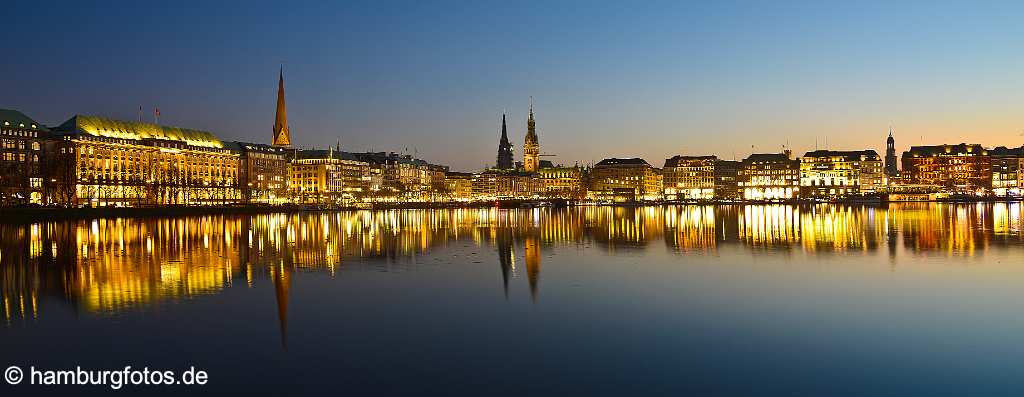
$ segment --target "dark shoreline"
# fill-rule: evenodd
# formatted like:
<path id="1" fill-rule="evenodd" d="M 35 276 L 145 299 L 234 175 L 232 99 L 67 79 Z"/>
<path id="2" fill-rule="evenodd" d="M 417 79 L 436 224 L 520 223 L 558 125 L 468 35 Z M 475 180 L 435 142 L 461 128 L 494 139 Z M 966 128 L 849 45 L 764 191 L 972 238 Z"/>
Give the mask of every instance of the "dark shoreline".
<path id="1" fill-rule="evenodd" d="M 22 207 L 0 208 L 0 223 L 17 223 L 45 221 L 119 218 L 174 217 L 204 215 L 227 215 L 347 211 L 371 209 L 351 207 L 319 208 L 314 207 L 254 205 L 250 206 L 225 206 L 203 207 L 178 206 L 131 208 L 68 208 Z M 925 201 L 879 201 L 851 200 L 819 201 L 800 200 L 753 202 L 681 201 L 618 203 L 604 203 L 600 204 L 559 201 L 552 202 L 519 200 L 492 202 L 450 203 L 379 203 L 373 206 L 372 210 L 414 209 L 502 208 L 525 208 L 583 206 L 631 207 L 654 206 L 696 205 L 709 206 L 732 206 L 778 204 L 803 206 L 821 204 L 833 204 L 861 206 L 885 206 L 895 203 L 959 203 L 963 204 L 976 203 L 1021 202 L 1022 198 L 981 198 L 968 200 L 962 199 L 949 199 Z"/>

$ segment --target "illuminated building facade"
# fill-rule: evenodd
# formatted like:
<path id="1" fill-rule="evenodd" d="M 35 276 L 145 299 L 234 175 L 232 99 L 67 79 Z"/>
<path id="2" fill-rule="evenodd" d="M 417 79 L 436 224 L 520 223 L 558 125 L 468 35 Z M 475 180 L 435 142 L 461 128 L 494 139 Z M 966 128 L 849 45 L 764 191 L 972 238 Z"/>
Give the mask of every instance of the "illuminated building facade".
<path id="1" fill-rule="evenodd" d="M 662 199 L 662 176 L 661 171 L 640 158 L 609 158 L 599 162 L 592 168 L 590 178 L 590 191 L 588 195 L 595 199 L 605 201 L 626 201 L 641 200 L 650 201 Z"/>
<path id="2" fill-rule="evenodd" d="M 718 160 L 716 156 L 677 156 L 665 160 L 662 170 L 664 190 L 664 199 L 669 200 L 710 200 L 715 198 L 715 192 L 716 178 L 715 167 Z"/>
<path id="3" fill-rule="evenodd" d="M 539 158 L 540 154 L 539 141 L 536 131 L 536 123 L 534 117 L 532 101 L 532 96 L 531 98 L 528 121 L 527 120 L 528 128 L 525 138 L 523 154 L 523 167 L 526 172 L 536 172 L 540 169 Z"/>
<path id="4" fill-rule="evenodd" d="M 290 167 L 289 150 L 278 146 L 241 142 L 225 142 L 224 145 L 239 155 L 239 174 L 238 183 L 242 202 L 247 203 L 280 204 L 288 201 L 290 188 Z"/>
<path id="5" fill-rule="evenodd" d="M 372 190 L 380 197 L 397 200 L 422 201 L 438 199 L 445 185 L 444 177 L 449 167 L 430 163 L 420 159 L 416 159 L 409 155 L 400 155 L 393 152 L 365 152 L 361 153 L 353 153 L 356 159 L 368 163 L 370 168 L 370 174 L 375 176 L 379 175 L 380 182 L 374 185 Z M 374 182 L 374 177 L 370 177 L 370 183 Z"/>
<path id="6" fill-rule="evenodd" d="M 753 154 L 743 160 L 738 176 L 737 185 L 742 198 L 746 200 L 765 201 L 794 199 L 799 197 L 800 167 L 800 161 L 791 159 L 791 153 L 787 151 L 783 153 L 759 154 Z"/>
<path id="7" fill-rule="evenodd" d="M 933 185 L 939 186 L 950 192 L 966 194 L 981 194 L 992 189 L 992 160 L 987 150 L 977 144 L 966 144 L 962 143 L 957 145 L 915 146 L 902 154 L 902 170 L 901 177 L 902 181 L 908 184 Z"/>
<path id="8" fill-rule="evenodd" d="M 44 144 L 48 134 L 47 129 L 22 113 L 14 110 L 0 109 L 0 206 L 20 205 L 29 203 L 38 204 L 43 204 L 44 174 L 42 165 Z"/>
<path id="9" fill-rule="evenodd" d="M 52 149 L 53 164 L 48 171 L 53 184 L 49 192 L 51 202 L 62 205 L 87 206 L 209 205 L 236 203 L 242 199 L 238 188 L 239 168 L 239 155 L 228 148 L 210 132 L 145 123 L 114 120 L 94 116 L 76 115 L 52 131 L 59 141 L 54 143 Z"/>
<path id="10" fill-rule="evenodd" d="M 1024 160 L 1024 146 L 1016 148 L 1008 148 L 1000 146 L 989 150 L 992 164 L 992 190 L 995 195 L 1001 197 L 1021 195 L 1021 174 L 1019 170 Z"/>
<path id="11" fill-rule="evenodd" d="M 445 192 L 449 199 L 457 201 L 468 201 L 474 198 L 473 195 L 473 173 L 453 172 L 447 172 L 445 175 Z"/>
<path id="12" fill-rule="evenodd" d="M 800 160 L 800 195 L 805 198 L 840 198 L 874 193 L 880 188 L 884 186 L 883 163 L 879 155 L 874 150 L 848 151 L 817 150 L 806 153 Z"/>
<path id="13" fill-rule="evenodd" d="M 586 195 L 586 189 L 584 183 L 584 172 L 582 168 L 578 167 L 543 167 L 538 171 L 538 175 L 543 185 L 543 193 L 545 197 L 568 199 L 583 199 Z"/>
<path id="14" fill-rule="evenodd" d="M 305 204 L 315 204 L 336 205 L 348 203 L 360 198 L 365 188 L 370 165 L 350 153 L 339 151 L 332 149 L 326 150 L 296 150 L 291 166 L 291 175 L 290 182 L 293 202 Z"/>
<path id="15" fill-rule="evenodd" d="M 544 188 L 543 184 L 537 174 L 503 170 L 491 169 L 474 175 L 472 183 L 473 196 L 477 199 L 486 200 L 509 199 L 532 199 L 537 198 Z"/>

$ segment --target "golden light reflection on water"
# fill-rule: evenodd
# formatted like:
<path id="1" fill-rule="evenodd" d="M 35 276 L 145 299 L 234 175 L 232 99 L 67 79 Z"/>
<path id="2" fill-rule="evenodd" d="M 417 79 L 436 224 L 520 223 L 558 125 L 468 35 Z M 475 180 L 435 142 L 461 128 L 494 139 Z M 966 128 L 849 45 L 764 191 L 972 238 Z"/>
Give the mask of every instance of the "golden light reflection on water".
<path id="1" fill-rule="evenodd" d="M 217 293 L 227 288 L 248 288 L 267 281 L 274 287 L 284 337 L 288 297 L 295 271 L 323 272 L 333 277 L 344 266 L 386 266 L 387 271 L 403 271 L 425 266 L 421 257 L 458 243 L 494 252 L 507 296 L 509 279 L 524 271 L 534 300 L 541 286 L 542 252 L 558 245 L 593 247 L 612 255 L 621 250 L 641 250 L 661 245 L 680 255 L 712 253 L 729 245 L 757 252 L 767 249 L 811 254 L 886 251 L 893 256 L 899 249 L 918 255 L 977 256 L 996 246 L 1021 245 L 1022 207 L 1019 203 L 968 204 L 909 203 L 884 207 L 820 205 L 799 207 L 784 205 L 550 208 L 513 210 L 485 209 L 362 211 L 346 212 L 98 220 L 0 225 L 0 284 L 2 291 L 0 309 L 7 324 L 35 319 L 42 314 L 41 297 L 55 298 L 85 312 L 110 313 Z M 466 259 L 449 255 L 442 259 L 457 263 Z"/>

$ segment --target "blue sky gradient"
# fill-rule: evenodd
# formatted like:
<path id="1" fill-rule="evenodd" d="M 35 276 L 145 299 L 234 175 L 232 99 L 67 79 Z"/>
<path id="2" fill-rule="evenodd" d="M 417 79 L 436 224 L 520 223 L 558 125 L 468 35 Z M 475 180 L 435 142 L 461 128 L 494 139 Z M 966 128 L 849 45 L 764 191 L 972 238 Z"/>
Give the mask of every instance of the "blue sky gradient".
<path id="1" fill-rule="evenodd" d="M 717 2 L 711 3 L 582 1 L 578 2 L 218 2 L 214 4 L 166 2 L 108 2 L 15 2 L 5 7 L 14 17 L 4 18 L 1 41 L 6 57 L 0 64 L 0 107 L 20 109 L 44 124 L 56 125 L 77 112 L 134 120 L 141 104 L 150 120 L 153 106 L 161 108 L 161 123 L 214 131 L 224 139 L 270 142 L 273 122 L 277 69 L 284 62 L 293 142 L 302 147 L 330 145 L 340 139 L 345 150 L 416 150 L 420 157 L 471 171 L 494 163 L 501 111 L 507 111 L 519 161 L 529 95 L 534 96 L 542 151 L 563 164 L 595 162 L 605 157 L 640 156 L 657 166 L 674 154 L 717 154 L 725 159 L 778 150 L 787 142 L 798 153 L 820 147 L 863 149 L 883 150 L 886 132 L 892 124 L 900 151 L 910 145 L 966 142 L 1014 146 L 1024 144 L 1024 2 Z"/>

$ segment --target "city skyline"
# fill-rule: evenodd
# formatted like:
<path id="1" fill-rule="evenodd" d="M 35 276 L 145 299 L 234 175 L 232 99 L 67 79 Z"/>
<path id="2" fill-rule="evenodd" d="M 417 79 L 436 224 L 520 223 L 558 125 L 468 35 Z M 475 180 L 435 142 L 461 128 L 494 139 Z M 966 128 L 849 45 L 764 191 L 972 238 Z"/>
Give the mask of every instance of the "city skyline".
<path id="1" fill-rule="evenodd" d="M 1024 100 L 1024 81 L 1015 77 L 1023 62 L 1013 4 L 912 6 L 875 3 L 827 6 L 793 3 L 779 5 L 649 6 L 626 11 L 606 3 L 580 8 L 564 3 L 547 6 L 544 13 L 499 4 L 473 4 L 453 13 L 435 12 L 447 6 L 394 4 L 332 7 L 301 4 L 278 16 L 265 4 L 253 4 L 239 15 L 236 7 L 144 9 L 125 4 L 85 10 L 75 5 L 38 9 L 28 4 L 15 4 L 13 14 L 36 16 L 14 21 L 6 40 L 16 41 L 21 55 L 0 66 L 5 75 L 20 77 L 6 84 L 0 107 L 20 110 L 51 127 L 73 114 L 94 114 L 124 120 L 135 120 L 140 104 L 148 114 L 160 107 L 160 123 L 217 132 L 224 139 L 269 143 L 275 92 L 272 75 L 283 63 L 288 82 L 289 121 L 294 147 L 331 147 L 339 138 L 347 151 L 416 151 L 421 158 L 448 163 L 454 170 L 472 171 L 493 163 L 498 118 L 507 111 L 509 136 L 520 162 L 530 96 L 534 96 L 538 135 L 544 135 L 541 152 L 556 164 L 593 163 L 608 157 L 642 157 L 655 165 L 672 156 L 714 154 L 724 159 L 741 159 L 752 153 L 778 152 L 785 143 L 797 154 L 817 148 L 885 150 L 885 137 L 891 125 L 900 154 L 913 145 L 962 142 L 1015 147 L 1024 142 L 1024 123 L 1017 109 Z M 73 16 L 93 22 L 75 27 L 81 42 L 64 40 L 62 34 L 30 28 L 34 22 Z M 338 24 L 309 24 L 329 16 L 338 18 Z M 256 29 L 276 23 L 300 29 Z M 452 28 L 442 33 L 431 27 L 440 23 Z M 122 30 L 137 31 L 132 38 L 118 36 Z M 42 61 L 56 57 L 75 61 L 68 63 Z M 955 32 L 948 29 L 950 22 L 966 28 Z"/>

